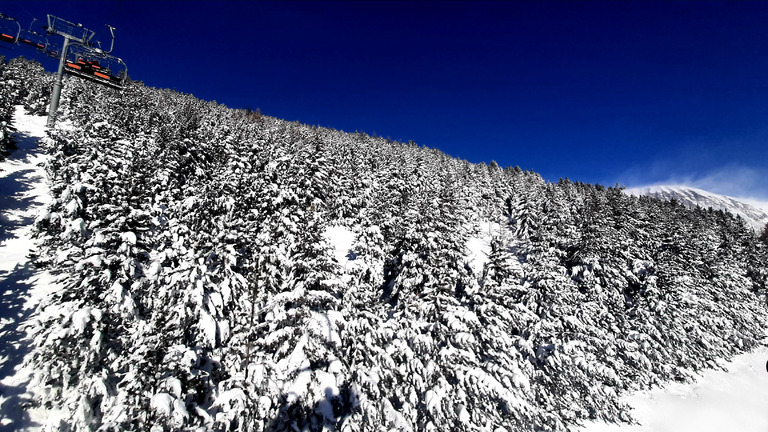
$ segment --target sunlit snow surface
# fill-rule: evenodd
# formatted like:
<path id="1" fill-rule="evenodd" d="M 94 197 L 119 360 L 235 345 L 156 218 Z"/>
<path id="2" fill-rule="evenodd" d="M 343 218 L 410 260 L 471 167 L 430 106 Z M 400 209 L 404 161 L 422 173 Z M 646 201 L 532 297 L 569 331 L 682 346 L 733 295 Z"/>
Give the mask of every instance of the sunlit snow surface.
<path id="1" fill-rule="evenodd" d="M 18 131 L 14 135 L 19 147 L 8 159 L 0 163 L 0 431 L 21 430 L 36 430 L 44 424 L 55 420 L 55 414 L 35 409 L 25 411 L 22 406 L 32 398 L 26 389 L 32 375 L 30 370 L 21 368 L 24 357 L 29 353 L 29 342 L 24 323 L 30 319 L 39 300 L 54 288 L 50 274 L 36 269 L 27 256 L 36 246 L 32 237 L 32 227 L 36 216 L 50 200 L 45 180 L 45 172 L 41 165 L 47 159 L 37 148 L 37 140 L 44 135 L 46 118 L 26 115 L 21 107 L 17 107 L 14 117 L 14 125 Z"/>
<path id="2" fill-rule="evenodd" d="M 469 237 L 466 244 L 467 258 L 467 262 L 471 269 L 476 276 L 482 275 L 483 268 L 488 261 L 491 250 L 491 239 L 494 234 L 499 234 L 500 226 L 498 223 L 486 222 L 480 223 L 480 234 L 478 235 Z"/>
<path id="3" fill-rule="evenodd" d="M 687 384 L 673 383 L 662 389 L 638 393 L 625 399 L 634 408 L 633 415 L 640 424 L 631 426 L 600 423 L 592 423 L 581 429 L 581 432 L 722 432 L 726 431 L 751 432 L 768 432 L 768 373 L 765 368 L 768 357 L 768 347 L 762 347 L 752 352 L 735 357 L 732 362 L 726 364 L 727 371 L 708 370 L 702 373 L 695 383 Z"/>
<path id="4" fill-rule="evenodd" d="M 350 253 L 352 249 L 355 238 L 355 234 L 349 229 L 343 226 L 329 226 L 325 232 L 325 237 L 329 242 L 333 248 L 335 258 L 338 263 L 344 266 L 350 261 Z"/>

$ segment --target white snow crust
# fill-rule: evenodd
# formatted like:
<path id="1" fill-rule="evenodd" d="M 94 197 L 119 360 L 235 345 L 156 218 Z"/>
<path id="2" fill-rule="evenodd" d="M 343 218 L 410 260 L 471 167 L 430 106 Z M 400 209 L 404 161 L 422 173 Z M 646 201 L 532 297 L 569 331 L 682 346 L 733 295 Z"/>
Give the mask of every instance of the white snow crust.
<path id="1" fill-rule="evenodd" d="M 491 252 L 491 241 L 494 234 L 498 234 L 501 226 L 497 223 L 487 221 L 479 224 L 480 228 L 480 233 L 468 238 L 466 243 L 467 255 L 467 262 L 475 275 L 481 275 L 485 265 L 489 260 L 489 256 Z"/>
<path id="2" fill-rule="evenodd" d="M 324 236 L 332 246 L 335 258 L 338 263 L 345 267 L 349 260 L 350 262 L 349 255 L 356 237 L 355 233 L 347 227 L 338 225 L 327 227 Z"/>

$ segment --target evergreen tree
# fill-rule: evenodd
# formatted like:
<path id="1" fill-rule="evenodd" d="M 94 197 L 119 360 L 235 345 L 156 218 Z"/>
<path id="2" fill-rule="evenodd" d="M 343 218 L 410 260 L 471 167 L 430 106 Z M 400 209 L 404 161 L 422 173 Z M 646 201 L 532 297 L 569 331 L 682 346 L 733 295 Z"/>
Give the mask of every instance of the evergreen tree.
<path id="1" fill-rule="evenodd" d="M 533 172 L 455 160 L 437 150 L 250 115 L 173 91 L 152 89 L 134 82 L 120 93 L 79 80 L 68 80 L 63 90 L 62 117 L 72 126 L 53 130 L 44 142 L 53 201 L 37 224 L 42 249 L 37 263 L 61 274 L 61 287 L 41 304 L 30 366 L 36 370 L 37 401 L 70 413 L 63 427 L 75 430 L 411 430 L 569 430 L 588 418 L 629 421 L 621 399 L 629 391 L 692 377 L 696 371 L 758 344 L 766 323 L 767 247 L 738 219 L 721 212 L 686 209 L 678 203 L 624 196 L 621 190 L 563 180 L 552 185 Z M 0 109 L 6 133 L 12 105 L 28 103 L 33 112 L 44 88 L 37 67 L 17 60 L 2 71 Z M 357 236 L 342 267 L 334 258 L 327 228 L 342 227 Z M 469 268 L 467 242 L 488 239 L 490 250 L 481 273 Z"/>

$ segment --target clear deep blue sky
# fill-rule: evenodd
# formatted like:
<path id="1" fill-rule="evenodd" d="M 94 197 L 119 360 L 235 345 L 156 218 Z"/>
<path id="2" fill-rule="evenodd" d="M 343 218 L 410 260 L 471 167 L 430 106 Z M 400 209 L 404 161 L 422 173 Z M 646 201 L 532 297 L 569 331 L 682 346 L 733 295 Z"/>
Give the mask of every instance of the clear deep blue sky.
<path id="1" fill-rule="evenodd" d="M 237 108 L 250 107 L 276 117 L 350 131 L 357 130 L 437 148 L 453 156 L 476 162 L 496 160 L 500 165 L 533 169 L 552 182 L 562 177 L 593 183 L 634 186 L 662 182 L 687 182 L 717 192 L 768 199 L 768 2 L 575 2 L 361 2 L 126 1 L 5 1 L 0 6 L 0 12 L 19 18 L 26 27 L 33 17 L 43 21 L 47 12 L 98 30 L 104 41 L 104 23 L 118 27 L 115 53 L 127 62 L 131 77 L 156 87 L 172 88 Z M 20 47 L 3 55 L 31 54 L 30 49 Z"/>

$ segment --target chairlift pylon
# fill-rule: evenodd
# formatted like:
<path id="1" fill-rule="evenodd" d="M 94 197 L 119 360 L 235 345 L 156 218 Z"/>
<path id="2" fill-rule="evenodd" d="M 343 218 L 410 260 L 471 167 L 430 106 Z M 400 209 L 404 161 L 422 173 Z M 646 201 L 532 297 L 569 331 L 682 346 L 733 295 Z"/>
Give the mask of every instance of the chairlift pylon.
<path id="1" fill-rule="evenodd" d="M 127 67 L 122 60 L 110 54 L 112 48 L 106 52 L 100 48 L 95 48 L 91 40 L 95 33 L 79 23 L 73 23 L 55 16 L 47 14 L 48 24 L 45 28 L 48 35 L 57 35 L 63 37 L 62 53 L 59 59 L 59 65 L 53 86 L 47 123 L 47 127 L 54 127 L 63 84 L 62 78 L 63 72 L 91 81 L 117 89 L 122 90 L 127 79 Z M 114 45 L 114 28 L 108 26 L 112 40 L 112 46 Z"/>
<path id="2" fill-rule="evenodd" d="M 21 26 L 16 18 L 10 17 L 0 12 L 0 41 L 9 43 L 14 44 L 18 41 L 21 31 Z"/>

